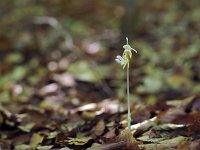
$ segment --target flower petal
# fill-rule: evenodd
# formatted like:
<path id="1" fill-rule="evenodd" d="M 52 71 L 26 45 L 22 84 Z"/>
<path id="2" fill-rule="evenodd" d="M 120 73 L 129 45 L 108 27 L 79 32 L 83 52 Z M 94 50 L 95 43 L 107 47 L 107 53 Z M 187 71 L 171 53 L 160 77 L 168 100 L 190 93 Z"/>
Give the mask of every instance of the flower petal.
<path id="1" fill-rule="evenodd" d="M 132 48 L 131 48 L 136 54 L 137 52 L 137 50 L 136 50 Z"/>
<path id="2" fill-rule="evenodd" d="M 120 61 L 124 59 L 119 55 L 115 57 L 120 60 Z"/>
<path id="3" fill-rule="evenodd" d="M 121 61 L 120 60 L 116 58 L 115 61 L 120 64 L 121 64 Z"/>

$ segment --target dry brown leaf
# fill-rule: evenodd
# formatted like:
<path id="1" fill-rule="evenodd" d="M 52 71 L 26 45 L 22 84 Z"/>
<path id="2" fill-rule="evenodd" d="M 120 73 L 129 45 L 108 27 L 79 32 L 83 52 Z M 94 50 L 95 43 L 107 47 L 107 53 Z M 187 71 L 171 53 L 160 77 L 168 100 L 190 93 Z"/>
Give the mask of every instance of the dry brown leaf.
<path id="1" fill-rule="evenodd" d="M 108 139 L 116 137 L 115 129 L 108 131 L 103 137 L 107 139 Z"/>
<path id="2" fill-rule="evenodd" d="M 93 133 L 98 136 L 99 136 L 104 132 L 105 128 L 105 122 L 103 120 L 99 120 L 96 125 L 93 129 Z"/>

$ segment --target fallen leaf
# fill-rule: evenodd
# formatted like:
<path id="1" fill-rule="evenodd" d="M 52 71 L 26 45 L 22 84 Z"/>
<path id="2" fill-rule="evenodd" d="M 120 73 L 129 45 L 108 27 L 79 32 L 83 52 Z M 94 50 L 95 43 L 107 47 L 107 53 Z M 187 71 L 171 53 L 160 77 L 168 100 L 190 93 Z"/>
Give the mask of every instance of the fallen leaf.
<path id="1" fill-rule="evenodd" d="M 186 125 L 177 124 L 167 123 L 165 124 L 156 125 L 152 128 L 155 130 L 172 130 L 180 128 L 186 127 Z"/>
<path id="2" fill-rule="evenodd" d="M 119 141 L 119 142 L 107 144 L 96 144 L 96 143 L 92 145 L 92 147 L 85 149 L 88 150 L 125 150 L 122 148 L 126 147 L 126 142 L 124 141 Z"/>
<path id="3" fill-rule="evenodd" d="M 135 124 L 131 126 L 131 131 L 132 129 L 133 134 L 135 134 L 139 131 L 145 131 L 149 128 L 153 126 L 156 122 L 157 121 L 157 117 L 153 117 L 155 118 L 152 118 L 148 120 L 146 120 L 140 123 Z"/>
<path id="4" fill-rule="evenodd" d="M 37 150 L 50 150 L 53 146 L 54 145 L 50 145 L 46 146 L 37 146 Z"/>
<path id="5" fill-rule="evenodd" d="M 60 149 L 61 150 L 73 150 L 67 147 L 65 147 Z"/>
<path id="6" fill-rule="evenodd" d="M 30 145 L 22 144 L 20 145 L 16 145 L 14 149 L 15 150 L 28 150 L 32 149 Z"/>
<path id="7" fill-rule="evenodd" d="M 73 145 L 85 145 L 88 141 L 92 139 L 91 137 L 85 137 L 81 138 L 68 138 L 68 140 L 65 140 L 68 144 Z"/>
<path id="8" fill-rule="evenodd" d="M 34 127 L 35 123 L 29 123 L 25 125 L 22 125 L 18 126 L 19 129 L 25 132 L 30 132 L 33 127 Z"/>
<path id="9" fill-rule="evenodd" d="M 156 143 L 148 144 L 143 144 L 142 147 L 146 149 L 144 150 L 154 150 L 154 149 L 158 150 L 156 149 L 161 150 L 165 150 L 173 148 L 175 149 L 184 141 L 185 141 L 186 138 L 182 136 L 179 136 L 174 138 L 162 140 L 164 139 L 161 138 L 152 139 L 152 138 L 148 140 L 151 140 L 151 142 L 155 142 Z"/>
<path id="10" fill-rule="evenodd" d="M 113 129 L 109 131 L 104 135 L 102 136 L 107 139 L 108 139 L 116 137 L 115 129 Z"/>
<path id="11" fill-rule="evenodd" d="M 11 150 L 11 141 L 7 140 L 0 139 L 0 150 Z"/>
<path id="12" fill-rule="evenodd" d="M 200 146 L 200 140 L 198 139 L 199 140 L 191 141 L 186 141 L 186 140 L 179 144 L 177 148 L 177 150 L 199 150 Z"/>
<path id="13" fill-rule="evenodd" d="M 99 120 L 96 125 L 92 130 L 93 130 L 93 134 L 97 135 L 98 136 L 99 136 L 104 132 L 105 128 L 105 122 L 103 120 Z"/>
<path id="14" fill-rule="evenodd" d="M 31 147 L 35 148 L 39 145 L 38 144 L 42 143 L 42 142 L 44 138 L 45 137 L 37 133 L 34 133 L 31 138 L 30 143 Z"/>
<path id="15" fill-rule="evenodd" d="M 143 142 L 154 143 L 159 143 L 157 142 L 162 141 L 166 139 L 167 138 L 157 137 L 152 137 L 148 135 L 143 135 L 145 136 L 142 136 L 138 138 L 137 139 Z"/>
<path id="16" fill-rule="evenodd" d="M 52 139 L 56 137 L 58 133 L 57 131 L 53 131 L 55 132 L 50 132 L 48 135 L 47 139 Z"/>

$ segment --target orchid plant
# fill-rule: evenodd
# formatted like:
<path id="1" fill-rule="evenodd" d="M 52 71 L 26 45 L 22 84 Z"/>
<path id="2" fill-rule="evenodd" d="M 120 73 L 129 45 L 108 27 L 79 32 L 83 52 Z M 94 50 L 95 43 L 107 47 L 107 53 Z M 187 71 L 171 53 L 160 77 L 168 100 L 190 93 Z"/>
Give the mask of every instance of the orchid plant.
<path id="1" fill-rule="evenodd" d="M 131 130 L 131 118 L 130 103 L 130 99 L 129 84 L 129 64 L 130 60 L 132 57 L 132 52 L 133 50 L 136 54 L 137 52 L 137 51 L 131 47 L 128 43 L 128 39 L 126 36 L 126 43 L 127 41 L 126 45 L 123 46 L 124 50 L 123 54 L 121 57 L 120 55 L 116 56 L 116 57 L 115 61 L 120 64 L 123 68 L 123 70 L 126 66 L 127 70 L 127 95 L 128 111 L 128 115 L 127 119 L 128 125 L 128 129 Z"/>

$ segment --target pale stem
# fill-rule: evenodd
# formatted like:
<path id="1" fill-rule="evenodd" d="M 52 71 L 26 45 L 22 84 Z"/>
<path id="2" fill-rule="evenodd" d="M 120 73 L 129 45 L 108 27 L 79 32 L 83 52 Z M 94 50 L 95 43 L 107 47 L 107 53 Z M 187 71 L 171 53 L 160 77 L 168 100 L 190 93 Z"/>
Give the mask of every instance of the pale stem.
<path id="1" fill-rule="evenodd" d="M 128 37 L 126 37 L 126 40 L 128 46 Z"/>
<path id="2" fill-rule="evenodd" d="M 129 89 L 129 65 L 128 63 L 127 70 L 127 95 L 128 109 L 128 115 L 127 119 L 128 125 L 128 130 L 131 130 L 131 115 L 130 106 L 130 102 Z"/>

